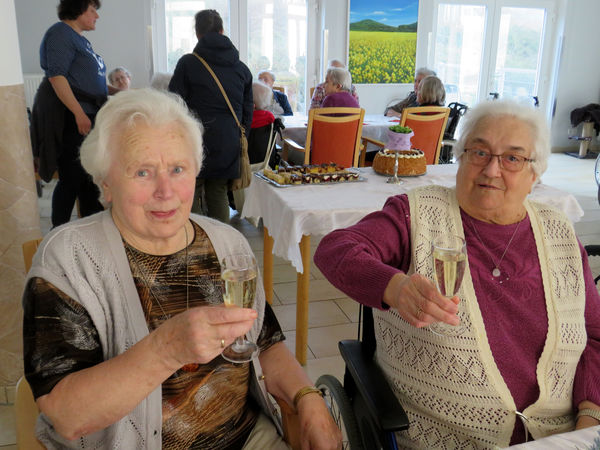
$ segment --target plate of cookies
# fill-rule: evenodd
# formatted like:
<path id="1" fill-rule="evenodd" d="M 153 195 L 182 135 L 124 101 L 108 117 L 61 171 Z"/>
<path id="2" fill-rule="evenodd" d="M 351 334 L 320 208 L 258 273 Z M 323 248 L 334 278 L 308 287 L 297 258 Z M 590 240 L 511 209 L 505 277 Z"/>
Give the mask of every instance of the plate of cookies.
<path id="1" fill-rule="evenodd" d="M 327 163 L 319 165 L 280 165 L 275 171 L 267 168 L 260 172 L 256 172 L 254 175 L 277 187 L 289 187 L 311 185 L 327 185 L 351 182 L 359 182 L 366 181 L 355 168 L 344 168 L 333 163 Z"/>

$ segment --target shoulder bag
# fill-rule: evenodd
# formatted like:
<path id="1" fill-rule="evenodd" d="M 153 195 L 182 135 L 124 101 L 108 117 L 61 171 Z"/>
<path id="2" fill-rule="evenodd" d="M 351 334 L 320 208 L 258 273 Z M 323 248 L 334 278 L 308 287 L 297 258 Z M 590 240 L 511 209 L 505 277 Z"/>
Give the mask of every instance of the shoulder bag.
<path id="1" fill-rule="evenodd" d="M 248 153 L 248 143 L 244 127 L 240 122 L 233 108 L 223 87 L 215 73 L 204 59 L 194 52 L 193 54 L 198 58 L 213 77 L 221 92 L 238 126 L 240 130 L 240 177 L 236 179 L 231 180 L 230 185 L 230 189 L 233 190 L 244 189 L 250 185 L 252 175 Z"/>

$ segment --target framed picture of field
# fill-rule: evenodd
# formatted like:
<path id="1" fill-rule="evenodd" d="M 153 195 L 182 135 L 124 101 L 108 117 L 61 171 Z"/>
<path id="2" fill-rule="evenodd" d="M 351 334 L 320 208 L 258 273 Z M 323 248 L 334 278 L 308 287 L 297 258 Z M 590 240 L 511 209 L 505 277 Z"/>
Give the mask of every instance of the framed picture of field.
<path id="1" fill-rule="evenodd" d="M 349 67 L 353 84 L 406 83 L 412 83 L 414 78 L 416 53 L 418 4 L 418 0 L 350 0 L 349 38 Z"/>

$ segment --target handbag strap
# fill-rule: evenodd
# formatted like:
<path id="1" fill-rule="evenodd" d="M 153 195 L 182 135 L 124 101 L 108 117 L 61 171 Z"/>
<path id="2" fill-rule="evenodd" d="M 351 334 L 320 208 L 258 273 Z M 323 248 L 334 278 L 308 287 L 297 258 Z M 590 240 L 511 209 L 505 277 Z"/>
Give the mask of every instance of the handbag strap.
<path id="1" fill-rule="evenodd" d="M 216 75 L 212 69 L 204 59 L 195 52 L 192 53 L 196 56 L 202 63 L 212 76 L 219 88 L 233 116 L 238 126 L 243 133 L 245 133 L 245 129 L 241 124 L 237 116 L 223 87 L 221 83 Z"/>

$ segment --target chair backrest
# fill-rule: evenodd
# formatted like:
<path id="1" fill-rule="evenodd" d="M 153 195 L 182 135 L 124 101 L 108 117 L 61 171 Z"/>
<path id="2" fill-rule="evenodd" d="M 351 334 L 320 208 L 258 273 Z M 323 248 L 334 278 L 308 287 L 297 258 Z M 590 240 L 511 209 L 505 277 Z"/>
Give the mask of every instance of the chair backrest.
<path id="1" fill-rule="evenodd" d="M 310 98 L 312 99 L 314 93 L 315 87 L 311 87 L 310 90 Z"/>
<path id="2" fill-rule="evenodd" d="M 280 92 L 285 93 L 285 88 L 282 86 L 273 86 L 272 89 Z"/>
<path id="3" fill-rule="evenodd" d="M 35 450 L 46 448 L 35 438 L 35 425 L 39 414 L 39 410 L 33 396 L 30 386 L 25 378 L 21 377 L 17 383 L 16 387 L 15 402 L 16 431 L 17 447 L 20 449 Z"/>
<path id="4" fill-rule="evenodd" d="M 400 125 L 409 127 L 413 129 L 414 135 L 411 140 L 412 147 L 419 149 L 425 153 L 426 160 L 429 165 L 438 163 L 443 135 L 449 115 L 450 109 L 446 107 L 428 106 L 421 107 L 405 108 L 402 113 Z"/>
<path id="5" fill-rule="evenodd" d="M 310 110 L 305 147 L 305 164 L 320 164 L 333 162 L 344 167 L 358 167 L 363 122 L 365 110 L 361 108 L 337 107 L 330 108 L 319 108 Z"/>
<path id="6" fill-rule="evenodd" d="M 42 239 L 36 239 L 28 241 L 22 244 L 22 249 L 25 267 L 26 272 L 28 272 L 31 266 L 33 257 L 35 254 L 40 243 L 41 243 Z"/>

